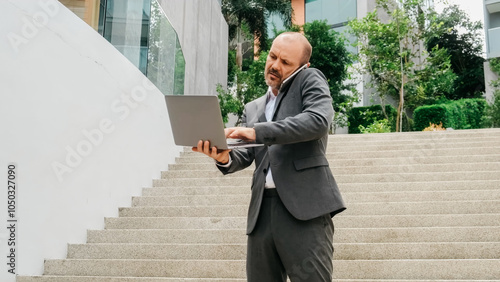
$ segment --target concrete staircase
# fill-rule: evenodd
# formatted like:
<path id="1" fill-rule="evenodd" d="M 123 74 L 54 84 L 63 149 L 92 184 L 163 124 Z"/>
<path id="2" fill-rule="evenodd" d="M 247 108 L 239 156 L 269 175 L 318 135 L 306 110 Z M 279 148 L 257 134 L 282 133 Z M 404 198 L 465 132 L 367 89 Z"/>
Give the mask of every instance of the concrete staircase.
<path id="1" fill-rule="evenodd" d="M 343 135 L 330 136 L 328 154 L 330 164 L 348 206 L 347 210 L 334 218 L 335 238 L 334 281 L 500 281 L 500 129 L 395 134 Z M 230 176 L 222 176 L 208 157 L 187 151 L 159 179 L 153 180 L 153 187 L 144 189 L 143 196 L 133 198 L 131 207 L 120 209 L 118 218 L 105 218 L 105 230 L 89 230 L 87 244 L 68 246 L 67 260 L 46 260 L 44 275 L 36 277 L 18 277 L 18 282 L 45 281 L 92 281 L 99 282 L 150 281 L 245 281 L 245 269 L 246 237 L 244 232 L 252 168 Z"/>

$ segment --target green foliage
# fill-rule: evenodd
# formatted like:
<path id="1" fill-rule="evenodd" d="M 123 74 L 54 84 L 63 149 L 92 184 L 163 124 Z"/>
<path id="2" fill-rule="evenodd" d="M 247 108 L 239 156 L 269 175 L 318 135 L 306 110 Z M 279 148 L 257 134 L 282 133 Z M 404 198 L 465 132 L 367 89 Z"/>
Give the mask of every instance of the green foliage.
<path id="1" fill-rule="evenodd" d="M 454 90 L 454 83 L 458 77 L 451 69 L 450 57 L 445 49 L 440 49 L 436 46 L 428 56 L 426 59 L 428 62 L 422 70 L 415 70 L 415 75 L 418 76 L 419 81 L 415 83 L 411 83 L 407 85 L 407 93 L 411 93 L 411 95 L 407 95 L 406 102 L 410 109 L 414 109 L 418 105 L 422 105 L 435 104 L 443 100 L 446 100 L 446 96 Z"/>
<path id="2" fill-rule="evenodd" d="M 395 131 L 396 127 L 397 115 L 397 111 L 394 107 L 390 105 L 386 105 L 383 107 L 380 105 L 374 105 L 366 107 L 356 107 L 351 109 L 348 114 L 348 118 L 349 124 L 348 128 L 350 133 L 362 133 L 361 128 L 367 128 L 373 124 L 377 124 L 377 126 L 380 126 L 380 121 L 387 120 L 387 124 L 391 131 Z M 404 114 L 403 123 L 403 131 L 410 131 L 412 128 L 412 121 Z"/>
<path id="3" fill-rule="evenodd" d="M 237 65 L 236 64 L 236 51 L 234 50 L 229 50 L 228 55 L 228 65 L 227 80 L 229 85 L 231 85 L 235 78 L 236 73 L 238 69 Z"/>
<path id="4" fill-rule="evenodd" d="M 379 120 L 366 127 L 362 126 L 364 125 L 359 125 L 359 128 L 360 132 L 364 134 L 369 133 L 388 133 L 392 131 L 388 120 L 386 119 L 382 119 L 384 120 Z"/>
<path id="5" fill-rule="evenodd" d="M 489 104 L 487 105 L 486 109 L 486 113 L 484 121 L 484 125 L 488 127 L 492 127 L 499 128 L 500 126 L 500 90 L 496 89 L 494 93 L 493 101 Z"/>
<path id="6" fill-rule="evenodd" d="M 482 128 L 485 114 L 485 110 L 487 105 L 486 100 L 477 98 L 478 99 L 463 99 L 441 104 L 421 106 L 414 111 L 414 122 L 415 130 L 420 131 L 432 124 L 438 124 L 442 123 L 444 128 L 463 129 L 469 129 Z"/>
<path id="7" fill-rule="evenodd" d="M 432 49 L 438 47 L 446 50 L 451 57 L 451 67 L 453 71 L 458 77 L 455 81 L 453 86 L 454 90 L 447 93 L 446 98 L 455 100 L 463 98 L 479 98 L 485 90 L 484 73 L 482 51 L 482 35 L 483 29 L 481 21 L 472 22 L 467 13 L 462 10 L 456 5 L 452 5 L 445 8 L 441 14 L 432 13 L 429 24 L 431 28 L 427 30 L 425 42 L 427 50 L 431 51 Z"/>
<path id="8" fill-rule="evenodd" d="M 310 60 L 311 66 L 317 68 L 323 72 L 328 80 L 332 97 L 337 105 L 348 100 L 350 96 L 341 92 L 344 88 L 343 83 L 348 77 L 348 66 L 352 64 L 352 60 L 346 48 L 346 40 L 337 32 L 330 28 L 326 20 L 322 21 L 314 21 L 311 23 L 306 23 L 303 27 L 305 36 L 313 47 L 313 52 Z"/>
<path id="9" fill-rule="evenodd" d="M 354 85 L 347 85 L 343 83 L 349 78 L 348 68 L 353 62 L 352 57 L 348 52 L 346 46 L 347 40 L 337 32 L 330 28 L 326 20 L 322 21 L 314 21 L 310 23 L 306 23 L 303 27 L 304 34 L 313 47 L 313 52 L 310 60 L 311 66 L 321 70 L 327 78 L 335 114 L 333 124 L 333 128 L 347 126 L 347 113 L 352 107 L 354 102 L 358 101 L 359 97 Z"/>
<path id="10" fill-rule="evenodd" d="M 229 40 L 236 39 L 239 43 L 243 42 L 244 38 L 248 41 L 253 42 L 254 36 L 257 37 L 260 43 L 259 50 L 268 50 L 267 41 L 267 25 L 268 13 L 278 14 L 281 18 L 286 26 L 290 26 L 293 13 L 290 0 L 255 0 L 251 1 L 231 0 L 221 0 L 221 10 L 229 27 Z M 244 24 L 248 27 L 248 31 L 245 34 L 242 29 Z"/>
<path id="11" fill-rule="evenodd" d="M 496 57 L 498 58 L 494 58 L 489 61 L 490 63 L 490 67 L 494 73 L 495 72 L 498 75 L 500 75 L 500 58 Z"/>
<path id="12" fill-rule="evenodd" d="M 371 78 L 371 85 L 366 86 L 373 87 L 379 96 L 383 97 L 387 95 L 399 102 L 399 114 L 404 109 L 412 110 L 421 105 L 439 100 L 444 95 L 450 91 L 450 82 L 455 79 L 450 66 L 449 55 L 445 52 L 438 52 L 438 48 L 432 49 L 428 52 L 424 52 L 420 46 L 424 39 L 428 27 L 426 23 L 430 16 L 429 9 L 425 8 L 425 0 L 376 0 L 377 8 L 388 15 L 388 20 L 382 21 L 378 16 L 379 10 L 369 13 L 364 19 L 355 19 L 349 22 L 352 33 L 358 38 L 359 58 L 363 72 L 369 74 Z"/>
<path id="13" fill-rule="evenodd" d="M 265 62 L 267 57 L 267 52 L 262 52 L 262 53 L 258 60 L 252 62 L 246 71 L 241 71 L 235 68 L 235 73 L 229 89 L 225 90 L 220 86 L 217 88 L 222 116 L 225 123 L 227 123 L 229 114 L 231 113 L 237 116 L 236 126 L 240 124 L 245 104 L 263 95 L 267 92 L 268 86 L 265 84 L 264 75 Z"/>
<path id="14" fill-rule="evenodd" d="M 222 118 L 225 125 L 227 123 L 229 118 L 229 114 L 238 110 L 238 102 L 235 98 L 234 96 L 230 95 L 230 93 L 226 92 L 220 84 L 218 84 L 216 90 L 218 94 L 218 96 L 221 112 Z"/>
<path id="15" fill-rule="evenodd" d="M 348 77 L 347 68 L 353 62 L 346 49 L 345 40 L 336 32 L 330 29 L 329 25 L 324 21 L 314 21 L 303 26 L 304 33 L 314 49 L 310 60 L 311 66 L 317 68 L 323 72 L 327 78 L 329 85 L 335 111 L 335 116 L 334 123 L 338 126 L 343 126 L 347 125 L 347 121 L 346 114 L 352 106 L 353 103 L 359 99 L 354 85 L 344 85 L 343 83 Z M 264 74 L 265 64 L 268 52 L 262 52 L 258 60 L 254 61 L 243 71 L 235 70 L 235 74 L 229 83 L 230 88 L 221 95 L 225 96 L 232 95 L 238 102 L 238 106 L 229 111 L 237 116 L 240 122 L 245 104 L 265 94 L 268 88 L 265 83 Z M 290 30 L 297 31 L 301 28 L 297 26 L 293 26 Z M 275 31 L 276 36 L 285 31 Z M 225 106 L 221 104 L 221 111 L 227 111 L 222 109 Z M 227 96 L 226 100 L 231 99 Z"/>
<path id="16" fill-rule="evenodd" d="M 500 127 L 500 78 L 493 81 L 492 80 L 491 85 L 494 89 L 493 100 L 487 105 L 486 114 L 484 122 L 485 126 L 490 127 Z M 491 70 L 495 73 L 500 76 L 500 58 L 494 58 L 489 60 Z"/>

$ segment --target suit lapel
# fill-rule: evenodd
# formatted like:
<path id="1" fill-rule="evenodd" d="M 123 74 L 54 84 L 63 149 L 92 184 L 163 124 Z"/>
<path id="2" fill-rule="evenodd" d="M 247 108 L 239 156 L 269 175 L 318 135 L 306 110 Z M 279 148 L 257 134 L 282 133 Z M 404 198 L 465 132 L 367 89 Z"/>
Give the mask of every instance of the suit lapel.
<path id="1" fill-rule="evenodd" d="M 286 94 L 289 91 L 280 91 L 278 94 L 277 99 L 276 97 L 276 102 L 274 106 L 273 116 L 272 120 L 275 121 L 276 119 L 276 115 L 279 108 L 281 101 L 282 103 L 283 98 Z"/>
<path id="2" fill-rule="evenodd" d="M 261 97 L 256 101 L 257 109 L 258 121 L 261 122 L 266 122 L 267 120 L 265 115 L 265 111 L 267 98 L 267 92 L 266 95 L 265 95 Z"/>

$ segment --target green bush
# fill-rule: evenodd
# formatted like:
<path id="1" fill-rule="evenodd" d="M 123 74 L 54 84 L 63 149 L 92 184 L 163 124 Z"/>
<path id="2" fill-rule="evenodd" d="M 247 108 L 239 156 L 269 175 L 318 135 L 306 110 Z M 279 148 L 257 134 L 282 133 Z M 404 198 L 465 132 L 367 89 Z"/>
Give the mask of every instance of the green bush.
<path id="1" fill-rule="evenodd" d="M 463 99 L 449 102 L 443 104 L 429 105 L 418 107 L 414 112 L 414 126 L 416 131 L 420 131 L 432 124 L 437 124 L 442 123 L 444 128 L 463 129 L 470 129 L 481 128 L 485 113 L 486 105 L 487 105 L 486 100 L 477 98 L 478 99 Z"/>
<path id="2" fill-rule="evenodd" d="M 363 128 L 367 128 L 372 125 L 378 121 L 387 120 L 387 124 L 391 129 L 391 131 L 395 131 L 396 125 L 397 114 L 397 110 L 391 105 L 386 105 L 383 109 L 381 105 L 372 105 L 374 106 L 362 107 L 356 107 L 351 109 L 348 114 L 348 119 L 349 125 L 348 127 L 349 133 L 361 133 L 360 126 Z M 410 120 L 405 114 L 403 117 L 403 131 L 410 131 L 413 127 L 411 118 Z"/>
<path id="3" fill-rule="evenodd" d="M 376 121 L 372 124 L 367 127 L 365 127 L 361 125 L 359 125 L 359 129 L 363 134 L 370 133 L 388 133 L 392 131 L 388 121 L 387 119 L 382 119 L 384 120 L 380 120 Z"/>

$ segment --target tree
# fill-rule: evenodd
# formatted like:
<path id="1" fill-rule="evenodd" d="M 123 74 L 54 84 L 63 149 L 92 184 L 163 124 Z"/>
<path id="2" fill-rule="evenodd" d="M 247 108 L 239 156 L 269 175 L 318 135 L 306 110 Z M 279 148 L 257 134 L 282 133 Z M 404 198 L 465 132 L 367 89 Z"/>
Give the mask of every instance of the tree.
<path id="1" fill-rule="evenodd" d="M 267 41 L 267 15 L 275 13 L 281 17 L 286 27 L 291 25 L 292 16 L 293 12 L 290 0 L 222 0 L 221 6 L 222 12 L 229 27 L 229 40 L 236 39 L 237 50 L 236 55 L 236 63 L 241 71 L 243 54 L 242 47 L 243 40 L 253 41 L 255 37 L 259 42 L 259 52 L 262 50 L 268 50 Z M 243 30 L 245 26 L 249 29 L 246 35 Z"/>
<path id="2" fill-rule="evenodd" d="M 456 79 L 451 69 L 448 55 L 436 48 L 427 53 L 422 46 L 424 41 L 428 26 L 426 23 L 432 10 L 426 6 L 424 0 L 377 0 L 377 10 L 368 14 L 365 18 L 352 20 L 349 24 L 354 35 L 358 37 L 359 59 L 363 66 L 363 71 L 371 76 L 372 84 L 380 96 L 388 95 L 398 101 L 396 132 L 402 131 L 403 112 L 405 108 L 411 110 L 420 105 L 441 99 L 450 88 L 448 81 Z M 378 8 L 389 17 L 386 21 L 382 21 L 378 15 Z"/>
<path id="3" fill-rule="evenodd" d="M 354 102 L 358 100 L 358 96 L 354 85 L 350 84 L 345 84 L 349 77 L 348 67 L 353 63 L 352 58 L 346 48 L 346 39 L 342 37 L 339 33 L 330 28 L 326 20 L 322 21 L 314 21 L 310 23 L 306 23 L 303 27 L 304 34 L 311 44 L 313 48 L 312 56 L 310 60 L 311 66 L 317 68 L 323 72 L 327 78 L 333 102 L 333 106 L 335 110 L 335 116 L 333 124 L 333 129 L 347 125 L 347 113 L 352 107 Z"/>
<path id="4" fill-rule="evenodd" d="M 450 57 L 452 70 L 459 78 L 455 80 L 454 87 L 454 91 L 448 93 L 447 98 L 454 100 L 465 98 L 480 98 L 485 90 L 484 72 L 482 52 L 482 39 L 481 33 L 483 29 L 481 21 L 472 22 L 466 13 L 456 5 L 453 5 L 445 8 L 441 14 L 434 13 L 430 19 L 430 28 L 426 37 L 426 49 L 430 51 L 437 46 L 446 49 Z"/>
<path id="5" fill-rule="evenodd" d="M 234 73 L 233 81 L 229 83 L 230 87 L 226 90 L 219 86 L 217 89 L 222 116 L 225 123 L 228 123 L 228 115 L 232 113 L 237 117 L 236 125 L 240 125 L 245 104 L 263 95 L 267 92 L 268 87 L 265 82 L 264 76 L 264 72 L 267 56 L 267 52 L 262 52 L 259 58 L 251 63 L 248 70 L 244 71 L 236 69 Z"/>

